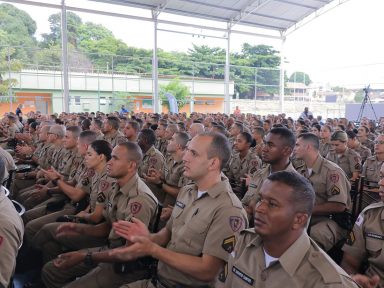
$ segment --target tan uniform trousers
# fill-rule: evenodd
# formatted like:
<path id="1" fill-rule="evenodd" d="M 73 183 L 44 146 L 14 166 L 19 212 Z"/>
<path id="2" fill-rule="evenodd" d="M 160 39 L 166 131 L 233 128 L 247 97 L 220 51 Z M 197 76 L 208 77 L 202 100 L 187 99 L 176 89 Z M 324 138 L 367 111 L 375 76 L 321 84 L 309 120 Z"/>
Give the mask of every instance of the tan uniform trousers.
<path id="1" fill-rule="evenodd" d="M 15 200 L 19 201 L 19 196 L 24 192 L 34 188 L 34 185 L 36 181 L 35 179 L 13 179 L 11 190 L 12 196 Z"/>
<path id="2" fill-rule="evenodd" d="M 27 243 L 30 243 L 35 235 L 44 225 L 51 223 L 55 223 L 57 218 L 64 215 L 71 215 L 75 214 L 76 208 L 70 204 L 66 204 L 62 210 L 55 212 L 50 212 L 46 210 L 46 205 L 39 207 L 33 209 L 26 212 L 23 216 L 24 223 L 26 224 L 25 228 L 25 232 L 24 236 Z"/>
<path id="3" fill-rule="evenodd" d="M 125 274 L 118 274 L 114 272 L 113 265 L 112 263 L 101 263 L 93 267 L 89 267 L 82 263 L 75 266 L 69 269 L 62 270 L 55 267 L 52 261 L 46 264 L 43 268 L 42 275 L 42 279 L 47 288 L 53 287 L 80 288 L 103 288 L 107 287 L 112 288 L 116 287 L 117 288 L 126 283 L 134 282 L 144 278 L 147 275 L 148 271 L 141 271 L 129 272 Z M 101 248 L 94 248 L 89 250 L 99 251 Z"/>
<path id="4" fill-rule="evenodd" d="M 67 251 L 74 251 L 94 247 L 100 247 L 106 245 L 107 240 L 106 238 L 94 237 L 84 235 L 65 237 L 56 238 L 56 231 L 59 226 L 64 223 L 56 222 L 54 223 L 46 224 L 40 229 L 32 239 L 32 243 L 31 244 L 34 249 L 42 251 L 44 263 L 56 258 L 60 254 Z"/>
<path id="5" fill-rule="evenodd" d="M 332 220 L 328 219 L 329 220 L 324 220 L 316 224 L 315 224 L 310 227 L 310 236 L 324 251 L 328 251 L 332 249 L 339 241 L 347 237 L 347 230 L 340 227 L 337 223 Z"/>

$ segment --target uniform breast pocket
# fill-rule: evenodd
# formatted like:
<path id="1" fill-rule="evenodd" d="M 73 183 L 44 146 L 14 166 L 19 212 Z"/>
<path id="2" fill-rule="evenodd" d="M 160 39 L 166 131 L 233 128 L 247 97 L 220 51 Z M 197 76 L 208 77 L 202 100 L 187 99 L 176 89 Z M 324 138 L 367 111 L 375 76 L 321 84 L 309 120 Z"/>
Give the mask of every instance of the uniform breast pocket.
<path id="1" fill-rule="evenodd" d="M 193 218 L 185 224 L 186 226 L 184 231 L 184 235 L 185 239 L 188 239 L 187 242 L 188 243 L 192 253 L 196 255 L 200 254 L 203 248 L 205 240 L 209 227 L 210 222 L 203 218 L 198 218 L 196 216 L 194 220 Z"/>
<path id="2" fill-rule="evenodd" d="M 373 236 L 366 236 L 366 248 L 369 254 L 373 257 L 377 257 L 381 254 L 383 250 L 384 240 L 382 239 L 376 239 L 371 237 Z M 369 233 L 367 234 L 371 234 L 373 233 Z M 373 237 L 375 236 L 374 234 Z"/>

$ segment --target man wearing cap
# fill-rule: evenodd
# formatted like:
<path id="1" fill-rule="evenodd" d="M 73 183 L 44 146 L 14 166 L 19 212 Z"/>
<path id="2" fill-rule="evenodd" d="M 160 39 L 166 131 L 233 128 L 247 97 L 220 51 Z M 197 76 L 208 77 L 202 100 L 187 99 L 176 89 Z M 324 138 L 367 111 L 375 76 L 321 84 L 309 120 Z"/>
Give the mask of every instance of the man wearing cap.
<path id="1" fill-rule="evenodd" d="M 347 136 L 346 132 L 342 131 L 335 131 L 331 137 L 331 146 L 332 144 L 331 150 L 328 154 L 326 158 L 340 166 L 346 174 L 350 180 L 355 180 L 359 177 L 361 168 L 361 158 L 359 154 L 353 150 L 347 147 L 348 136 Z"/>

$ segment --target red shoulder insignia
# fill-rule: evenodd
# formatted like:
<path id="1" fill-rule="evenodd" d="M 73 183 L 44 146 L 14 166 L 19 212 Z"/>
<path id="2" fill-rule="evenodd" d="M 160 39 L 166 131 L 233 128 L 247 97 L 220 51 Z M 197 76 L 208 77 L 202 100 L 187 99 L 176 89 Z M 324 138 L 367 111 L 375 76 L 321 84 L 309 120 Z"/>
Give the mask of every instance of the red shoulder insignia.
<path id="1" fill-rule="evenodd" d="M 142 204 L 138 202 L 134 202 L 130 204 L 130 209 L 132 214 L 136 214 L 139 213 L 140 209 L 141 211 Z"/>
<path id="2" fill-rule="evenodd" d="M 331 182 L 336 184 L 339 180 L 339 175 L 337 174 L 330 174 L 329 179 Z"/>
<path id="3" fill-rule="evenodd" d="M 110 184 L 109 182 L 105 180 L 101 180 L 100 185 L 100 190 L 104 192 L 105 191 L 109 188 Z"/>
<path id="4" fill-rule="evenodd" d="M 242 226 L 243 222 L 242 218 L 241 218 L 237 216 L 230 216 L 229 221 L 230 226 L 233 232 L 236 232 L 240 230 Z"/>

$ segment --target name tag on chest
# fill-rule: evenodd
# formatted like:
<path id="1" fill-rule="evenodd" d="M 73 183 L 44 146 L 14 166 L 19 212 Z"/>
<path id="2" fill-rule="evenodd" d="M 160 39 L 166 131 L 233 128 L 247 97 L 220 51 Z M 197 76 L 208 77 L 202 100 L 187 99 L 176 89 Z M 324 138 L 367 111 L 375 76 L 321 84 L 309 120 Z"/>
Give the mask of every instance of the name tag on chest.
<path id="1" fill-rule="evenodd" d="M 253 285 L 254 283 L 254 279 L 249 276 L 237 268 L 238 267 L 233 266 L 232 268 L 232 272 L 238 277 L 245 282 L 250 285 Z"/>
<path id="2" fill-rule="evenodd" d="M 176 206 L 182 209 L 184 209 L 185 208 L 185 204 L 179 201 L 176 201 Z"/>

